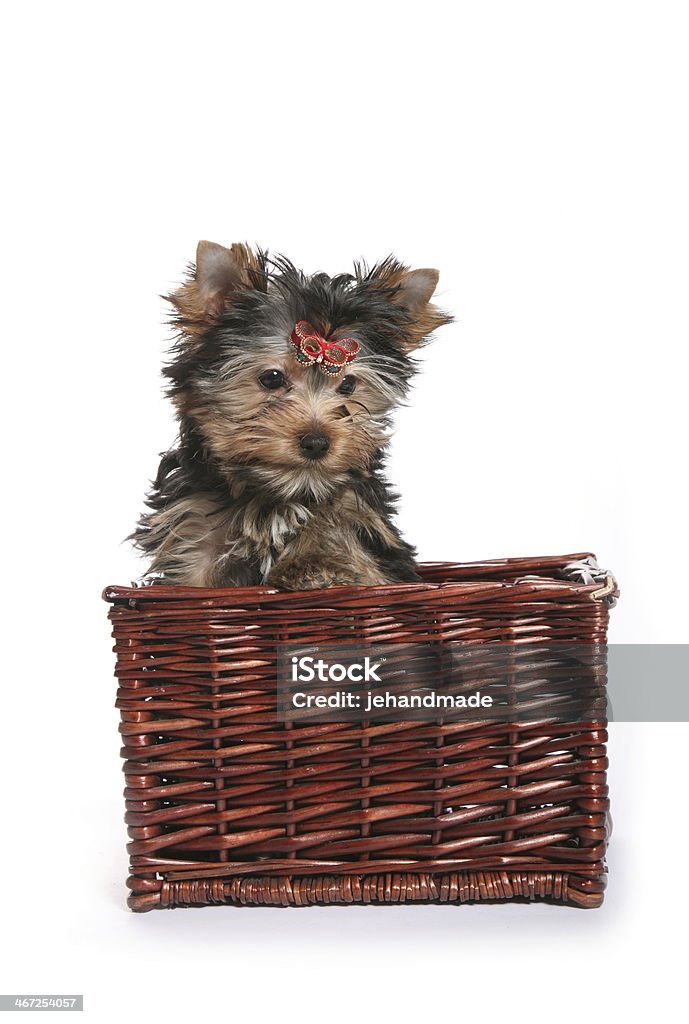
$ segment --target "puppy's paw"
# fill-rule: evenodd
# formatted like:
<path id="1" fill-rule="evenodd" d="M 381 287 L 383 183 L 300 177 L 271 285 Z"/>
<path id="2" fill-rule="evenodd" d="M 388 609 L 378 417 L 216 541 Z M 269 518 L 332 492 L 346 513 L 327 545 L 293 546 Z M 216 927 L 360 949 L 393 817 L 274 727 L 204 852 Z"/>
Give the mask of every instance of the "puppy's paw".
<path id="1" fill-rule="evenodd" d="M 339 567 L 323 565 L 295 566 L 276 567 L 267 578 L 268 585 L 284 590 L 293 591 L 321 589 L 337 586 L 357 585 L 359 581 L 354 579 Z"/>

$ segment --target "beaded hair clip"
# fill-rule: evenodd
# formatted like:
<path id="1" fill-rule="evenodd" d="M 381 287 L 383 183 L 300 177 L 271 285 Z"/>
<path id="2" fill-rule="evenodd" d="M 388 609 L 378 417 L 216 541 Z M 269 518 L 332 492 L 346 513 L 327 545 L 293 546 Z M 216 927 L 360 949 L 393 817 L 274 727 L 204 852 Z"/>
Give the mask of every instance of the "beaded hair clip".
<path id="1" fill-rule="evenodd" d="M 312 324 L 303 320 L 297 323 L 291 332 L 290 343 L 299 362 L 305 366 L 318 365 L 321 371 L 328 376 L 337 376 L 355 359 L 360 350 L 360 343 L 352 338 L 344 338 L 333 341 L 328 341 L 316 331 Z"/>

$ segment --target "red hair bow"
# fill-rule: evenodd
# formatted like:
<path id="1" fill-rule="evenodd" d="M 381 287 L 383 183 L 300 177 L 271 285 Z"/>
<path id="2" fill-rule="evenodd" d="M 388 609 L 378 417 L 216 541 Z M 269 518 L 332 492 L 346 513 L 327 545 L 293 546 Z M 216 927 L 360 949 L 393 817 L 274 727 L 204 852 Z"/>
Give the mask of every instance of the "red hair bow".
<path id="1" fill-rule="evenodd" d="M 360 343 L 353 338 L 343 338 L 332 341 L 328 341 L 318 333 L 311 323 L 303 320 L 298 322 L 292 330 L 290 339 L 292 347 L 299 362 L 306 366 L 317 364 L 323 373 L 329 376 L 338 376 L 348 364 L 352 362 L 360 351 Z"/>

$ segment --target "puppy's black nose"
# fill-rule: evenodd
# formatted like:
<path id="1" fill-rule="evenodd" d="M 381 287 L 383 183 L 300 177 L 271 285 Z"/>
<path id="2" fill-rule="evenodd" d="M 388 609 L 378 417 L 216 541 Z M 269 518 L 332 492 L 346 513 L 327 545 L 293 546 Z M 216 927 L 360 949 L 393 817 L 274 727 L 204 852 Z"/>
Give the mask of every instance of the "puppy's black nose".
<path id="1" fill-rule="evenodd" d="M 320 434 L 312 433 L 308 433 L 300 438 L 300 447 L 304 455 L 310 459 L 318 459 L 324 456 L 330 447 L 330 443 L 327 437 Z"/>

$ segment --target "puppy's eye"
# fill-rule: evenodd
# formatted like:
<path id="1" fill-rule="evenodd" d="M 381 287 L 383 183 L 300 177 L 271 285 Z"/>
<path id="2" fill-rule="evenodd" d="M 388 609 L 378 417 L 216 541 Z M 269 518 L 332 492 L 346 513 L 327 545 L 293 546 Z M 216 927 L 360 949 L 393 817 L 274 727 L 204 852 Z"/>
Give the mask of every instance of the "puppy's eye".
<path id="1" fill-rule="evenodd" d="M 357 378 L 352 375 L 346 375 L 343 379 L 338 389 L 339 394 L 350 395 L 355 391 L 357 384 Z"/>
<path id="2" fill-rule="evenodd" d="M 285 386 L 286 380 L 282 372 L 275 369 L 264 371 L 258 378 L 261 385 L 268 390 L 275 390 Z"/>

